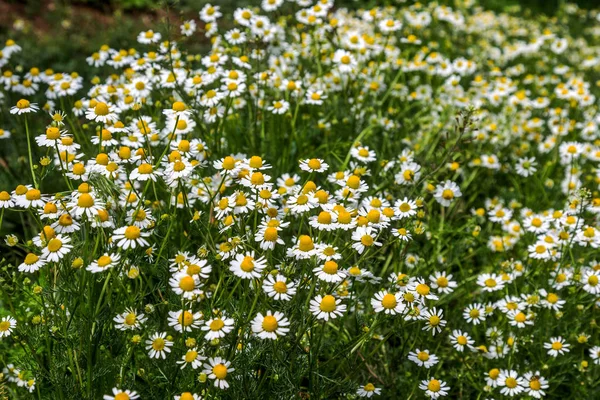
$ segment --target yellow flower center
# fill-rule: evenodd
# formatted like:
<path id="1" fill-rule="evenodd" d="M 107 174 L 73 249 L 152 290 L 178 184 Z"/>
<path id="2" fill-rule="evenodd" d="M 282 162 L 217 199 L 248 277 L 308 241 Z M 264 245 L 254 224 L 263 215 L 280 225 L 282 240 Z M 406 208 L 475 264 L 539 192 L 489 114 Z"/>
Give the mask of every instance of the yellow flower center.
<path id="1" fill-rule="evenodd" d="M 432 392 L 436 392 L 440 391 L 441 387 L 441 385 L 439 381 L 435 379 L 431 379 L 433 380 L 430 380 L 427 386 L 428 390 Z"/>
<path id="2" fill-rule="evenodd" d="M 138 168 L 138 172 L 141 174 L 151 174 L 153 171 L 153 166 L 147 163 L 142 163 Z"/>
<path id="3" fill-rule="evenodd" d="M 112 260 L 110 256 L 103 255 L 98 259 L 97 263 L 99 267 L 103 268 L 111 264 Z"/>
<path id="4" fill-rule="evenodd" d="M 422 296 L 427 296 L 430 292 L 430 287 L 426 284 L 422 283 L 418 285 L 417 284 L 416 291 Z"/>
<path id="5" fill-rule="evenodd" d="M 190 363 L 197 359 L 198 353 L 198 352 L 194 350 L 190 350 L 186 353 L 185 357 L 185 361 L 188 363 Z M 184 398 L 182 394 L 181 399 L 183 399 Z"/>
<path id="6" fill-rule="evenodd" d="M 234 169 L 235 167 L 235 159 L 233 158 L 234 157 L 228 156 L 224 158 L 222 165 L 223 169 L 230 170 Z"/>
<path id="7" fill-rule="evenodd" d="M 254 269 L 254 258 L 250 256 L 245 256 L 241 263 L 240 264 L 240 268 L 245 272 L 252 272 Z"/>
<path id="8" fill-rule="evenodd" d="M 264 184 L 265 181 L 264 176 L 261 172 L 254 172 L 251 176 L 250 180 L 253 185 L 260 185 Z"/>
<path id="9" fill-rule="evenodd" d="M 56 252 L 61 249 L 62 245 L 62 241 L 56 238 L 52 238 L 48 243 L 47 248 L 50 252 Z"/>
<path id="10" fill-rule="evenodd" d="M 18 101 L 16 105 L 18 109 L 25 109 L 29 107 L 30 106 L 30 102 L 29 101 L 25 99 L 22 99 Z"/>
<path id="11" fill-rule="evenodd" d="M 217 365 L 213 367 L 212 371 L 216 378 L 217 379 L 222 380 L 226 378 L 227 374 L 227 367 L 223 364 L 217 364 Z"/>
<path id="12" fill-rule="evenodd" d="M 508 377 L 506 380 L 506 386 L 511 389 L 516 387 L 517 385 L 518 384 L 516 379 L 512 377 Z"/>
<path id="13" fill-rule="evenodd" d="M 273 289 L 278 293 L 282 294 L 287 292 L 287 286 L 285 282 L 281 281 L 277 281 L 273 286 Z"/>
<path id="14" fill-rule="evenodd" d="M 135 325 L 137 320 L 137 316 L 133 313 L 128 313 L 125 317 L 124 321 L 126 325 L 131 326 Z"/>
<path id="15" fill-rule="evenodd" d="M 26 199 L 30 201 L 39 200 L 41 197 L 41 193 L 39 190 L 35 189 L 29 189 L 26 193 Z"/>
<path id="16" fill-rule="evenodd" d="M 252 168 L 261 168 L 263 165 L 263 161 L 261 157 L 259 156 L 252 156 L 249 162 L 249 166 Z"/>
<path id="17" fill-rule="evenodd" d="M 364 246 L 369 247 L 373 245 L 374 241 L 373 237 L 369 235 L 363 235 L 360 240 L 361 240 L 361 242 Z"/>
<path id="18" fill-rule="evenodd" d="M 454 197 L 454 193 L 453 191 L 449 189 L 445 189 L 442 193 L 442 198 L 446 200 L 452 200 Z"/>
<path id="19" fill-rule="evenodd" d="M 310 159 L 308 163 L 309 168 L 314 169 L 312 170 L 317 170 L 321 168 L 321 162 L 317 159 Z"/>
<path id="20" fill-rule="evenodd" d="M 334 261 L 326 261 L 323 267 L 323 272 L 324 272 L 331 275 L 337 274 L 338 270 L 338 264 Z"/>
<path id="21" fill-rule="evenodd" d="M 88 208 L 93 206 L 94 205 L 94 201 L 93 197 L 89 194 L 88 193 L 84 193 L 79 196 L 78 202 L 78 206 L 84 208 Z"/>
<path id="22" fill-rule="evenodd" d="M 336 303 L 335 298 L 331 295 L 327 295 L 322 298 L 322 300 L 320 304 L 320 310 L 324 312 L 333 312 L 336 308 Z"/>
<path id="23" fill-rule="evenodd" d="M 165 347 L 165 340 L 162 338 L 155 338 L 152 344 L 152 348 L 156 351 L 162 351 Z"/>
<path id="24" fill-rule="evenodd" d="M 124 235 L 126 239 L 133 240 L 137 239 L 141 236 L 139 227 L 134 226 L 128 226 L 125 231 Z"/>
<path id="25" fill-rule="evenodd" d="M 179 288 L 187 292 L 193 291 L 195 288 L 195 281 L 190 275 L 182 277 L 179 283 Z"/>
<path id="26" fill-rule="evenodd" d="M 36 255 L 32 253 L 28 253 L 24 261 L 25 264 L 27 265 L 31 265 L 35 263 L 39 260 L 39 257 Z"/>
<path id="27" fill-rule="evenodd" d="M 9 330 L 10 326 L 10 322 L 8 321 L 1 321 L 0 324 L 0 332 L 7 332 Z"/>
<path id="28" fill-rule="evenodd" d="M 60 131 L 58 128 L 54 127 L 48 127 L 46 131 L 46 138 L 49 140 L 56 140 L 60 138 Z"/>
<path id="29" fill-rule="evenodd" d="M 553 350 L 561 350 L 563 348 L 563 344 L 561 342 L 557 341 L 555 342 L 553 342 L 551 347 L 552 347 Z"/>
<path id="30" fill-rule="evenodd" d="M 179 101 L 175 101 L 172 106 L 172 110 L 176 111 L 177 112 L 181 112 L 186 110 L 186 106 L 183 102 Z"/>
<path id="31" fill-rule="evenodd" d="M 309 200 L 307 196 L 303 194 L 301 194 L 297 199 L 297 204 L 302 205 L 307 204 Z"/>
<path id="32" fill-rule="evenodd" d="M 225 325 L 225 324 L 222 319 L 218 318 L 212 321 L 209 326 L 212 331 L 218 331 L 222 329 Z"/>
<path id="33" fill-rule="evenodd" d="M 270 315 L 266 315 L 268 316 L 265 316 L 262 324 L 262 328 L 267 332 L 273 332 L 278 328 L 278 324 L 277 320 L 274 316 Z"/>
<path id="34" fill-rule="evenodd" d="M 102 102 L 98 102 L 95 107 L 94 109 L 94 113 L 97 115 L 102 116 L 108 115 L 109 113 L 109 108 L 107 104 Z"/>
<path id="35" fill-rule="evenodd" d="M 306 252 L 310 251 L 314 249 L 314 245 L 312 240 L 309 236 L 305 235 L 301 235 L 299 239 L 299 243 L 298 247 L 300 251 Z"/>
<path id="36" fill-rule="evenodd" d="M 178 319 L 178 323 L 181 325 L 185 326 L 189 326 L 194 322 L 194 318 L 192 313 L 187 311 L 183 311 L 179 316 Z"/>
<path id="37" fill-rule="evenodd" d="M 349 187 L 352 189 L 358 189 L 360 186 L 360 177 L 356 176 L 357 175 L 353 175 L 349 177 L 346 183 L 348 187 Z"/>
<path id="38" fill-rule="evenodd" d="M 518 312 L 520 313 L 516 314 L 514 318 L 516 322 L 521 323 L 525 322 L 526 320 L 526 315 L 522 312 Z"/>
<path id="39" fill-rule="evenodd" d="M 486 286 L 492 288 L 496 286 L 497 284 L 496 280 L 492 278 L 487 278 L 489 279 L 486 279 L 484 283 L 485 283 Z"/>
<path id="40" fill-rule="evenodd" d="M 388 309 L 392 309 L 396 307 L 397 305 L 397 301 L 396 296 L 390 293 L 387 293 L 387 294 L 383 296 L 381 303 L 384 308 Z"/>
<path id="41" fill-rule="evenodd" d="M 422 351 L 417 354 L 417 358 L 421 361 L 425 361 L 429 360 L 429 354 L 426 352 Z"/>

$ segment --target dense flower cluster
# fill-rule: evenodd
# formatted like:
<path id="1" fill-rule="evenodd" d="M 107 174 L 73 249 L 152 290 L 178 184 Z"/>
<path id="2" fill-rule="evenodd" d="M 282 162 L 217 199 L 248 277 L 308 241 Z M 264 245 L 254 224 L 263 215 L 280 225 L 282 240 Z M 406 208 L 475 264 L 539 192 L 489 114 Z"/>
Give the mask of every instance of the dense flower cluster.
<path id="1" fill-rule="evenodd" d="M 86 60 L 97 75 L 88 84 L 82 75 L 35 68 L 20 74 L 12 61 L 21 48 L 10 39 L 0 54 L 5 100 L 20 99 L 5 107 L 14 127 L 0 131 L 0 144 L 27 145 L 28 162 L 16 188 L 0 188 L 0 220 L 20 213 L 23 236 L 9 235 L 11 293 L 1 299 L 0 324 L 3 376 L 13 390 L 63 398 L 148 399 L 255 398 L 270 392 L 274 398 L 439 397 L 498 398 L 578 392 L 581 398 L 592 394 L 599 377 L 600 341 L 595 316 L 600 305 L 600 137 L 597 100 L 600 53 L 586 38 L 598 39 L 600 30 L 593 26 L 574 37 L 550 21 L 524 20 L 475 8 L 455 9 L 435 4 L 353 11 L 333 8 L 333 0 L 264 1 L 261 8 L 238 8 L 228 22 L 219 7 L 208 4 L 199 11 L 199 21 L 185 20 L 177 33 L 148 30 L 139 34 L 137 49 L 101 48 Z M 200 28 L 212 47 L 203 55 L 188 53 L 184 42 Z M 596 19 L 596 14 L 567 6 L 565 19 Z"/>

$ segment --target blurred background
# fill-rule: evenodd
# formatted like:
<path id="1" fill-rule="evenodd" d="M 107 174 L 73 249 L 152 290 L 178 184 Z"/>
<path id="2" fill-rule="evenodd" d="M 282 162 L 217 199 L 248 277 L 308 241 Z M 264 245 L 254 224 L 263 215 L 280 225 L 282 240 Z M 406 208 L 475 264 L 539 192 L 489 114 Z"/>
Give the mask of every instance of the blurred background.
<path id="1" fill-rule="evenodd" d="M 137 33 L 150 28 L 157 29 L 169 19 L 175 24 L 179 25 L 181 18 L 198 20 L 198 11 L 207 3 L 220 6 L 225 11 L 247 5 L 260 6 L 260 0 L 62 0 L 0 0 L 0 40 L 15 39 L 25 51 L 19 56 L 25 66 L 35 65 L 43 68 L 51 66 L 56 70 L 67 71 L 80 71 L 85 69 L 85 58 L 104 44 L 117 48 L 126 48 L 134 46 Z M 476 2 L 485 8 L 496 11 L 506 11 L 527 14 L 545 14 L 552 19 L 566 0 L 480 0 Z M 335 0 L 336 7 L 361 8 L 369 8 L 375 6 L 395 5 L 415 2 L 408 0 Z M 575 0 L 570 2 L 585 8 L 600 7 L 600 0 Z M 458 6 L 474 2 L 466 0 L 441 0 L 437 3 Z"/>

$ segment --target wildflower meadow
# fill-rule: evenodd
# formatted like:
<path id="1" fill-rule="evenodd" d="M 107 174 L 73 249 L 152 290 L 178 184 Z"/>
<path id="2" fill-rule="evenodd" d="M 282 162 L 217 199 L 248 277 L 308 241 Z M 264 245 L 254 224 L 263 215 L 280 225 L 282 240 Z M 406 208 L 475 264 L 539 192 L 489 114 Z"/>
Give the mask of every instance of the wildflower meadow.
<path id="1" fill-rule="evenodd" d="M 21 62 L 28 49 L 8 37 L 0 56 L 0 399 L 156 400 L 245 399 L 600 399 L 600 47 L 600 12 L 563 2 L 553 16 L 489 10 L 474 0 L 430 2 L 398 1 L 381 6 L 323 0 L 251 0 L 249 6 L 225 7 L 214 0 L 195 9 L 191 18 L 169 19 L 131 38 L 132 47 L 102 46 L 92 53 L 71 55 L 87 67 L 77 72 Z"/>

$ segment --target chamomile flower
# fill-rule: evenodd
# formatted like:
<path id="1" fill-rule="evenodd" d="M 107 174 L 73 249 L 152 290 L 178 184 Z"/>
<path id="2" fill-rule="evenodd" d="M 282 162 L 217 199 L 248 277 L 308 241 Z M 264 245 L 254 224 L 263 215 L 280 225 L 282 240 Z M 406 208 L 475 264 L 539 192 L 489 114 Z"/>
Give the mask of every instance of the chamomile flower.
<path id="1" fill-rule="evenodd" d="M 347 307 L 343 304 L 341 299 L 337 299 L 333 296 L 328 294 L 324 296 L 318 295 L 310 301 L 310 311 L 317 319 L 321 319 L 327 321 L 330 319 L 334 319 L 341 316 L 345 313 Z"/>
<path id="2" fill-rule="evenodd" d="M 353 232 L 351 237 L 354 242 L 352 246 L 360 255 L 366 250 L 374 246 L 382 246 L 382 242 L 378 242 L 377 240 L 378 233 L 370 227 L 359 227 Z"/>
<path id="3" fill-rule="evenodd" d="M 458 285 L 456 281 L 452 280 L 453 276 L 452 274 L 447 274 L 443 272 L 436 272 L 432 275 L 428 276 L 431 283 L 431 287 L 440 293 L 447 294 L 452 293 Z"/>
<path id="4" fill-rule="evenodd" d="M 374 150 L 370 150 L 368 146 L 355 146 L 357 147 L 352 147 L 350 153 L 352 157 L 359 161 L 363 163 L 368 163 L 376 160 L 376 154 Z"/>
<path id="5" fill-rule="evenodd" d="M 191 276 L 185 272 L 179 272 L 170 277 L 169 284 L 172 290 L 178 295 L 182 296 L 186 299 L 192 299 L 200 294 L 200 281 L 198 276 Z"/>
<path id="6" fill-rule="evenodd" d="M 478 276 L 477 280 L 477 284 L 481 287 L 483 291 L 490 292 L 498 291 L 503 289 L 505 284 L 501 277 L 495 274 L 483 274 Z"/>
<path id="7" fill-rule="evenodd" d="M 168 325 L 174 328 L 178 332 L 190 332 L 194 329 L 198 329 L 201 325 L 203 316 L 201 312 L 194 313 L 190 310 L 184 310 L 182 311 L 169 311 Z"/>
<path id="8" fill-rule="evenodd" d="M 435 187 L 434 197 L 438 203 L 447 208 L 456 198 L 462 197 L 462 193 L 460 189 L 456 183 L 449 180 L 447 180 L 440 184 Z"/>
<path id="9" fill-rule="evenodd" d="M 6 191 L 1 191 L 0 194 L 0 209 L 6 208 L 10 208 L 15 206 L 15 204 L 12 198 L 10 193 Z"/>
<path id="10" fill-rule="evenodd" d="M 480 323 L 485 321 L 486 316 L 484 307 L 479 303 L 475 303 L 470 305 L 463 310 L 463 317 L 468 323 L 472 323 L 473 325 L 477 325 Z"/>
<path id="11" fill-rule="evenodd" d="M 422 380 L 419 385 L 419 388 L 424 391 L 426 396 L 432 399 L 438 399 L 436 398 L 447 396 L 450 388 L 445 381 L 440 380 L 432 378 L 428 380 Z"/>
<path id="12" fill-rule="evenodd" d="M 182 356 L 182 360 L 178 361 L 177 360 L 177 364 L 181 365 L 181 369 L 183 369 L 189 365 L 192 369 L 196 370 L 202 366 L 202 362 L 208 358 L 203 356 L 195 346 L 194 348 L 188 349 L 184 355 Z"/>
<path id="13" fill-rule="evenodd" d="M 265 315 L 258 313 L 251 323 L 252 330 L 260 339 L 270 339 L 274 340 L 281 336 L 285 336 L 289 331 L 288 327 L 290 324 L 289 320 L 280 312 L 274 312 L 268 311 Z"/>
<path id="14" fill-rule="evenodd" d="M 312 159 L 306 159 L 300 161 L 300 167 L 303 171 L 312 172 L 319 172 L 319 173 L 327 171 L 329 165 L 320 159 L 314 158 Z"/>
<path id="15" fill-rule="evenodd" d="M 132 171 L 130 175 L 130 179 L 136 181 L 146 181 L 149 179 L 156 182 L 158 177 L 159 173 L 153 165 L 144 162 Z M 185 164 L 183 170 L 185 173 Z M 182 171 L 177 171 L 180 172 Z"/>
<path id="16" fill-rule="evenodd" d="M 288 102 L 284 100 L 277 100 L 272 102 L 272 103 L 268 108 L 267 106 L 268 111 L 270 111 L 274 114 L 279 115 L 284 114 L 288 111 L 290 106 L 289 102 Z"/>
<path id="17" fill-rule="evenodd" d="M 184 36 L 191 36 L 196 30 L 196 26 L 197 28 L 196 22 L 193 20 L 188 20 L 183 22 L 183 23 L 180 27 L 181 34 Z"/>
<path id="18" fill-rule="evenodd" d="M 279 273 L 274 276 L 271 274 L 267 275 L 263 282 L 262 287 L 265 293 L 270 297 L 276 300 L 287 301 L 291 300 L 292 296 L 296 295 L 296 285 L 293 281 L 289 281 L 283 274 Z"/>
<path id="19" fill-rule="evenodd" d="M 10 336 L 17 325 L 17 320 L 10 316 L 7 316 L 0 319 L 0 339 Z"/>
<path id="20" fill-rule="evenodd" d="M 138 34 L 137 40 L 139 43 L 146 44 L 159 43 L 162 37 L 162 35 L 158 32 L 154 32 L 153 30 L 149 30 L 147 31 L 143 31 Z"/>
<path id="21" fill-rule="evenodd" d="M 525 380 L 521 377 L 519 377 L 517 371 L 511 370 L 502 370 L 499 375 L 497 385 L 501 388 L 500 393 L 506 396 L 513 397 L 523 392 L 524 388 L 526 384 Z"/>
<path id="22" fill-rule="evenodd" d="M 420 317 L 422 320 L 426 321 L 426 325 L 425 325 L 422 330 L 431 331 L 433 336 L 434 334 L 441 332 L 442 328 L 446 325 L 447 321 L 443 319 L 443 310 L 434 307 L 431 309 L 424 309 Z"/>
<path id="23" fill-rule="evenodd" d="M 214 380 L 214 386 L 223 389 L 227 389 L 229 386 L 228 382 L 226 381 L 227 375 L 236 370 L 231 367 L 231 362 L 225 360 L 219 357 L 209 358 L 208 362 L 203 365 L 204 369 L 203 372 L 207 374 L 208 378 Z"/>
<path id="24" fill-rule="evenodd" d="M 38 105 L 35 103 L 31 103 L 27 100 L 25 99 L 21 99 L 10 109 L 10 113 L 19 115 L 29 113 L 33 113 L 38 111 L 39 109 Z"/>
<path id="25" fill-rule="evenodd" d="M 171 352 L 171 347 L 173 346 L 173 342 L 167 339 L 167 332 L 158 333 L 158 332 L 151 335 L 146 341 L 146 349 L 150 358 L 159 358 L 166 359 L 166 355 Z"/>
<path id="26" fill-rule="evenodd" d="M 367 384 L 363 386 L 358 388 L 356 394 L 360 397 L 364 397 L 369 398 L 375 395 L 380 395 L 381 393 L 381 388 L 377 388 L 371 383 L 367 383 Z"/>
<path id="27" fill-rule="evenodd" d="M 231 332 L 234 328 L 235 321 L 231 318 L 227 318 L 225 314 L 221 314 L 221 315 L 211 319 L 207 320 L 201 328 L 202 330 L 207 332 L 204 338 L 209 341 L 215 339 L 223 338 L 227 334 Z"/>
<path id="28" fill-rule="evenodd" d="M 240 254 L 236 255 L 234 260 L 230 264 L 229 269 L 237 276 L 243 279 L 247 279 L 260 278 L 263 270 L 266 268 L 266 260 L 264 256 L 259 258 L 255 258 L 255 252 L 254 251 L 244 254 Z"/>
<path id="29" fill-rule="evenodd" d="M 138 227 L 134 225 L 126 226 L 116 229 L 113 233 L 112 238 L 114 242 L 119 247 L 125 250 L 130 249 L 135 249 L 136 247 L 149 246 L 148 240 L 144 239 L 151 234 L 147 232 L 142 232 Z"/>
<path id="30" fill-rule="evenodd" d="M 600 346 L 592 346 L 588 351 L 589 355 L 595 365 L 600 365 Z"/>
<path id="31" fill-rule="evenodd" d="M 434 354 L 430 354 L 429 350 L 422 350 L 416 349 L 415 351 L 411 351 L 408 355 L 408 359 L 412 361 L 419 366 L 428 369 L 435 365 L 439 362 L 439 358 Z"/>
<path id="32" fill-rule="evenodd" d="M 377 292 L 371 300 L 371 304 L 375 312 L 384 312 L 385 314 L 394 315 L 404 312 L 406 306 L 403 302 L 402 294 L 400 292 L 392 293 L 382 290 Z"/>
<path id="33" fill-rule="evenodd" d="M 73 246 L 69 244 L 72 240 L 68 237 L 59 234 L 54 237 L 48 240 L 46 246 L 42 250 L 42 258 L 50 262 L 58 262 L 68 254 L 72 250 Z"/>
<path id="34" fill-rule="evenodd" d="M 394 219 L 399 219 L 408 218 L 416 215 L 418 210 L 416 202 L 405 197 L 406 198 L 397 200 L 394 205 L 395 211 L 394 215 Z"/>
<path id="35" fill-rule="evenodd" d="M 450 340 L 454 348 L 458 351 L 463 352 L 467 348 L 472 349 L 475 342 L 467 333 L 460 330 L 453 330 L 450 336 Z"/>
<path id="36" fill-rule="evenodd" d="M 525 383 L 524 389 L 526 394 L 535 398 L 540 399 L 547 394 L 543 391 L 549 388 L 549 384 L 547 379 L 540 375 L 539 371 L 534 372 L 528 372 L 523 375 L 523 379 Z"/>
<path id="37" fill-rule="evenodd" d="M 549 342 L 544 343 L 544 348 L 548 350 L 547 354 L 556 357 L 570 351 L 569 348 L 570 346 L 562 337 L 558 336 L 559 337 L 552 337 Z"/>
<path id="38" fill-rule="evenodd" d="M 119 263 L 120 259 L 120 255 L 115 253 L 109 254 L 110 253 L 105 253 L 96 260 L 91 263 L 86 269 L 93 273 L 99 273 L 104 272 L 114 267 Z"/>
<path id="39" fill-rule="evenodd" d="M 313 269 L 313 273 L 315 273 L 318 279 L 326 282 L 333 283 L 341 282 L 347 276 L 344 270 L 339 269 L 338 263 L 332 260 L 328 260 L 324 264 Z"/>
<path id="40" fill-rule="evenodd" d="M 33 253 L 28 253 L 22 263 L 18 267 L 19 272 L 32 273 L 37 271 L 45 265 L 46 260 L 37 255 Z"/>
<path id="41" fill-rule="evenodd" d="M 96 104 L 87 109 L 86 114 L 86 119 L 101 123 L 112 123 L 117 121 L 118 117 L 115 111 L 116 107 L 104 102 L 96 102 Z"/>
<path id="42" fill-rule="evenodd" d="M 124 312 L 115 316 L 113 320 L 115 323 L 115 328 L 124 331 L 141 329 L 147 320 L 147 317 L 143 313 L 139 313 L 134 309 L 130 308 L 126 308 Z"/>

